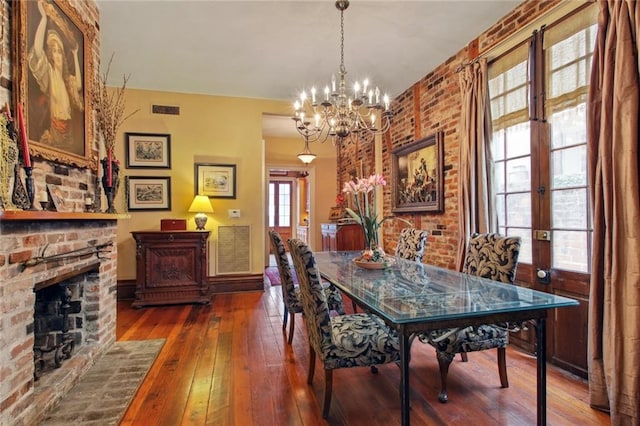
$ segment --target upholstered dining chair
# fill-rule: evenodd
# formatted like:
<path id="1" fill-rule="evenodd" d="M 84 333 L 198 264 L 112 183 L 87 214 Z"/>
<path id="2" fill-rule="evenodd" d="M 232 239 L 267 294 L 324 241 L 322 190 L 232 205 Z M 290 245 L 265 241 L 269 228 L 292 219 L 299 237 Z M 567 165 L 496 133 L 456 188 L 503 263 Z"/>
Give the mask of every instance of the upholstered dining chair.
<path id="1" fill-rule="evenodd" d="M 300 240 L 294 239 L 288 241 L 300 287 L 300 293 L 309 340 L 310 351 L 307 383 L 311 384 L 314 376 L 316 355 L 321 359 L 325 373 L 325 385 L 322 416 L 327 418 L 331 402 L 333 369 L 352 367 L 369 366 L 394 362 L 398 363 L 400 359 L 399 350 L 399 341 L 396 333 L 387 327 L 379 317 L 365 313 L 350 314 L 330 317 L 325 294 L 320 284 L 321 280 L 312 251 Z"/>
<path id="2" fill-rule="evenodd" d="M 506 364 L 506 349 L 510 329 L 516 331 L 517 327 L 510 328 L 508 324 L 487 324 L 462 328 L 443 329 L 417 335 L 420 341 L 432 345 L 436 350 L 441 379 L 441 390 L 439 396 L 440 402 L 447 402 L 447 379 L 449 367 L 456 354 L 461 353 L 463 361 L 467 361 L 466 353 L 470 352 L 497 348 L 498 369 L 502 388 L 508 388 L 508 382 Z M 462 272 L 506 283 L 513 283 L 515 276 L 521 241 L 519 237 L 507 237 L 492 233 L 486 234 L 474 234 L 469 241 Z"/>
<path id="3" fill-rule="evenodd" d="M 291 346 L 295 328 L 295 314 L 303 312 L 302 306 L 300 302 L 300 289 L 295 285 L 284 243 L 280 235 L 276 231 L 270 230 L 269 237 L 272 249 L 276 262 L 281 282 L 283 302 L 284 306 L 283 329 L 286 334 L 286 327 L 289 319 L 290 319 L 288 343 Z M 339 314 L 344 314 L 342 294 L 335 286 L 328 284 L 323 284 L 323 288 L 329 308 Z"/>
<path id="4" fill-rule="evenodd" d="M 425 248 L 428 235 L 428 231 L 414 228 L 403 228 L 400 232 L 395 254 L 398 257 L 414 261 L 421 262 L 424 255 Z"/>

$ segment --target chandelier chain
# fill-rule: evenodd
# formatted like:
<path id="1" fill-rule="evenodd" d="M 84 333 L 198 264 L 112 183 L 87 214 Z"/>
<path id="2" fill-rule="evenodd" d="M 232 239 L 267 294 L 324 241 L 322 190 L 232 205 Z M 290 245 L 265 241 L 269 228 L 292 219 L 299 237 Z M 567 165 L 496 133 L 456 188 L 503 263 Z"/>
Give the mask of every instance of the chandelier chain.
<path id="1" fill-rule="evenodd" d="M 346 69 L 344 63 L 344 10 L 341 10 L 341 45 L 340 43 L 341 49 L 341 60 L 340 71 L 344 71 Z"/>

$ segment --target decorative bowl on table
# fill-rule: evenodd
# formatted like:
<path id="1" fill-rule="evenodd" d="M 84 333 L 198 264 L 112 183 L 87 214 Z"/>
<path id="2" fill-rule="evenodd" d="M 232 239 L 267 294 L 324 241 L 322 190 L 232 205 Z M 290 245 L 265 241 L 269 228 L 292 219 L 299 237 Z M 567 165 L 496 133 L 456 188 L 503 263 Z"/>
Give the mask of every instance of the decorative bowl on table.
<path id="1" fill-rule="evenodd" d="M 365 269 L 372 269 L 374 270 L 379 269 L 383 269 L 389 266 L 388 262 L 385 260 L 381 261 L 377 261 L 361 260 L 354 258 L 353 261 L 357 266 L 362 268 Z"/>

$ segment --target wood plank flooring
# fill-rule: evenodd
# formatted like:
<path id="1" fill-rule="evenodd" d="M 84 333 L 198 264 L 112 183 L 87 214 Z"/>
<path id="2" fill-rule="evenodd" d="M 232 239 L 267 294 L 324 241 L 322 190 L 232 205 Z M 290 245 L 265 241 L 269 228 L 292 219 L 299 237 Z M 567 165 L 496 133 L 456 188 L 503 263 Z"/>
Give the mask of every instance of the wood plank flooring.
<path id="1" fill-rule="evenodd" d="M 296 317 L 296 328 L 292 346 L 288 346 L 282 330 L 283 305 L 280 287 L 265 286 L 265 292 L 215 295 L 210 305 L 183 305 L 132 309 L 127 301 L 118 303 L 117 340 L 167 338 L 166 343 L 122 420 L 121 425 L 360 425 L 400 425 L 399 370 L 394 364 L 380 366 L 377 376 L 365 368 L 340 369 L 334 372 L 332 404 L 328 420 L 321 419 L 321 412 L 324 378 L 321 363 L 317 362 L 313 386 L 307 385 L 308 347 L 303 316 Z M 452 364 L 449 375 L 449 403 L 438 403 L 439 379 L 437 362 L 433 348 L 416 341 L 412 348 L 411 371 L 411 425 L 534 425 L 536 421 L 536 370 L 534 358 L 510 346 L 506 352 L 510 388 L 500 389 L 495 350 L 469 354 L 469 363 L 461 363 L 459 356 Z M 587 382 L 550 365 L 548 371 L 548 425 L 609 425 L 609 416 L 588 406 L 588 387 Z M 351 302 L 345 299 L 345 310 L 350 310 Z"/>

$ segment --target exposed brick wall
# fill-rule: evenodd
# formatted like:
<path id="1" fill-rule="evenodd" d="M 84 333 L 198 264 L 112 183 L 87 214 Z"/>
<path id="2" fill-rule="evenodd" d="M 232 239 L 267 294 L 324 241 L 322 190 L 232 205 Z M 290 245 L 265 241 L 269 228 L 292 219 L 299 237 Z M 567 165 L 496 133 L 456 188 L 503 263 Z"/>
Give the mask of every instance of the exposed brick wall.
<path id="1" fill-rule="evenodd" d="M 43 264 L 20 271 L 19 263 L 41 254 L 42 249 L 47 245 L 47 254 L 59 253 L 109 241 L 116 242 L 116 220 L 80 221 L 2 221 L 0 223 L 0 424 L 23 425 L 35 424 L 45 410 L 57 401 L 88 368 L 95 356 L 103 351 L 115 341 L 116 301 L 116 248 L 100 263 L 97 280 L 91 280 L 85 291 L 89 292 L 91 300 L 86 307 L 93 322 L 88 327 L 84 349 L 53 373 L 56 377 L 48 382 L 44 380 L 34 383 L 33 374 L 33 306 L 35 299 L 34 284 L 96 261 L 95 256 L 80 258 L 70 261 Z M 73 207 L 73 211 L 82 211 L 86 194 L 96 194 L 96 174 L 94 170 L 68 166 L 32 157 L 34 181 L 37 194 L 44 191 L 47 183 L 59 185 L 66 199 Z M 18 85 L 14 80 L 14 65 L 11 61 L 12 47 L 16 42 L 13 38 L 12 1 L 0 0 L 0 17 L 2 21 L 0 47 L 0 108 L 8 103 L 16 116 L 11 87 Z M 91 47 L 92 53 L 87 59 L 93 62 L 93 68 L 98 73 L 100 56 L 99 11 L 94 0 L 69 0 L 69 4 L 76 10 L 81 18 L 96 33 Z M 99 148 L 97 141 L 92 140 L 90 157 L 97 163 Z M 85 83 L 91 82 L 94 77 L 85 75 Z"/>
<path id="2" fill-rule="evenodd" d="M 76 358 L 69 359 L 69 372 L 65 361 L 53 380 L 34 383 L 33 347 L 34 343 L 33 327 L 35 294 L 33 285 L 81 268 L 96 262 L 96 254 L 41 264 L 22 270 L 21 264 L 31 258 L 66 252 L 116 240 L 116 220 L 76 221 L 12 221 L 2 220 L 0 224 L 0 252 L 4 258 L 0 267 L 0 424 L 25 425 L 34 423 L 48 407 L 55 403 L 90 365 L 92 357 L 106 350 L 115 340 L 116 314 L 116 269 L 117 249 L 114 245 L 111 253 L 104 255 L 98 269 L 99 279 L 93 278 L 86 283 L 84 290 L 87 302 L 84 307 L 88 323 L 86 327 L 82 353 Z"/>
<path id="3" fill-rule="evenodd" d="M 437 67 L 396 98 L 392 104 L 394 115 L 390 131 L 383 137 L 382 150 L 382 175 L 391 179 L 391 152 L 397 148 L 440 131 L 444 132 L 444 213 L 413 213 L 396 215 L 412 222 L 417 228 L 429 230 L 428 243 L 423 262 L 454 269 L 457 250 L 458 228 L 458 188 L 459 134 L 461 99 L 456 68 L 465 62 L 494 47 L 559 4 L 560 0 L 545 1 L 529 0 L 515 9 L 474 40 L 469 40 L 469 45 Z M 337 176 L 340 189 L 348 176 L 348 172 L 356 167 L 358 161 L 364 160 L 373 166 L 374 159 L 371 144 L 349 142 L 342 145 L 340 151 L 340 171 Z M 383 245 L 386 251 L 394 252 L 399 231 L 405 224 L 399 221 L 386 221 L 383 230 Z M 384 216 L 391 215 L 392 202 L 391 185 L 384 187 Z M 365 169 L 365 176 L 374 170 L 372 166 Z"/>

